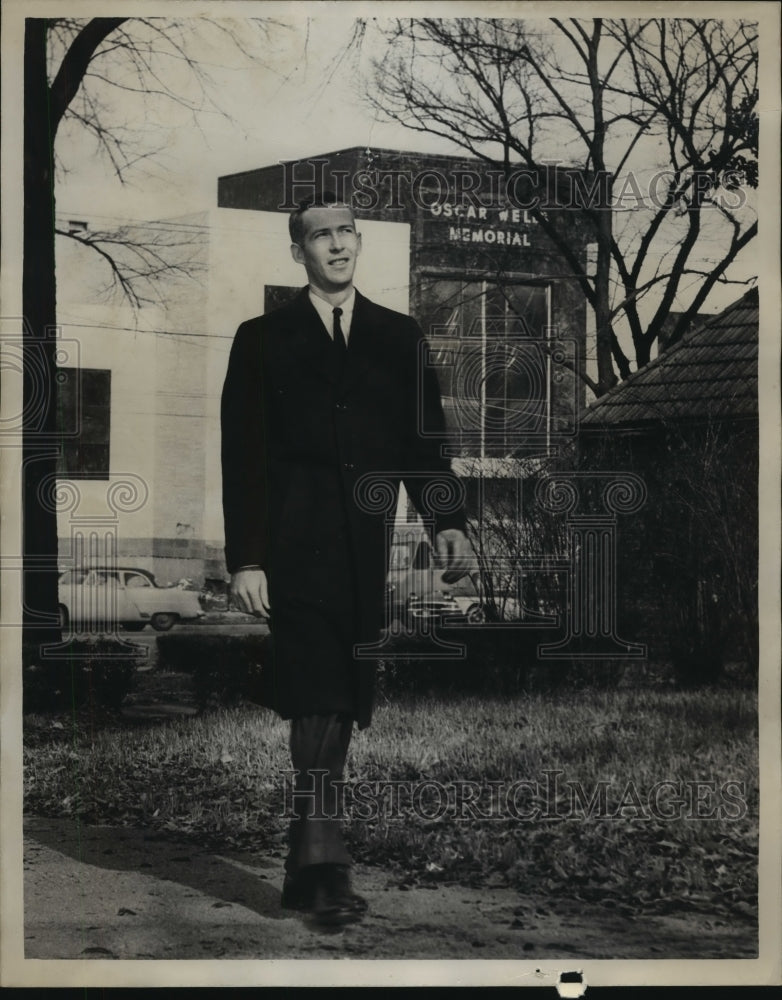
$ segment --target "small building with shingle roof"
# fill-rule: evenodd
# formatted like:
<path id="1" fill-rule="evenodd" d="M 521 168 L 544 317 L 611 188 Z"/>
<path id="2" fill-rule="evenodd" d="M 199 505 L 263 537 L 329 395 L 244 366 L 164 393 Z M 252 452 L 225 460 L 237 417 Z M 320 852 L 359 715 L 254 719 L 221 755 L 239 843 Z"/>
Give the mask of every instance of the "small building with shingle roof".
<path id="1" fill-rule="evenodd" d="M 751 678 L 757 668 L 758 646 L 757 578 L 758 574 L 758 292 L 754 287 L 719 314 L 708 319 L 641 369 L 582 411 L 579 439 L 579 466 L 582 471 L 631 471 L 644 480 L 648 497 L 644 506 L 619 526 L 618 568 L 620 612 L 634 638 L 646 642 L 650 660 L 672 664 L 675 677 L 682 683 L 708 682 L 723 676 L 727 664 L 740 665 Z"/>
<path id="2" fill-rule="evenodd" d="M 642 430 L 656 424 L 699 423 L 704 421 L 758 419 L 758 334 L 759 312 L 757 287 L 753 289 L 667 349 L 655 359 L 587 407 L 582 415 L 581 428 L 589 429 Z"/>

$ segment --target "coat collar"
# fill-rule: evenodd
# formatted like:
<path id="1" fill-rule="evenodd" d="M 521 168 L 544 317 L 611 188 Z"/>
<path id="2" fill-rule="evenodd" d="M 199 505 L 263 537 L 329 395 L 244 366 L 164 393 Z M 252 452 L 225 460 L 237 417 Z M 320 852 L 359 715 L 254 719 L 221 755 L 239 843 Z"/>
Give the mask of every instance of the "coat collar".
<path id="1" fill-rule="evenodd" d="M 355 301 L 345 364 L 341 377 L 337 375 L 333 365 L 332 341 L 309 298 L 308 288 L 306 285 L 289 306 L 289 321 L 285 336 L 290 339 L 291 346 L 301 361 L 321 377 L 334 384 L 338 383 L 345 392 L 361 378 L 368 364 L 373 340 L 371 319 L 372 303 L 356 290 Z"/>

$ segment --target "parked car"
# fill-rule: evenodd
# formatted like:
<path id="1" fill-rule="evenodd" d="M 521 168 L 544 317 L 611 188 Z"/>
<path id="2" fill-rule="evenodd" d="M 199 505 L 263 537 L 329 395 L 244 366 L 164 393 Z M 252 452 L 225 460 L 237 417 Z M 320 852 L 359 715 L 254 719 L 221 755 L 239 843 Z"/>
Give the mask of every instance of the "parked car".
<path id="1" fill-rule="evenodd" d="M 420 523 L 409 523 L 396 526 L 393 532 L 386 589 L 386 620 L 389 625 L 396 620 L 414 628 L 427 620 L 436 624 L 445 622 L 479 624 L 486 622 L 499 623 L 515 623 L 530 617 L 530 610 L 524 608 L 519 598 L 504 592 L 487 599 L 483 589 L 475 557 L 468 572 L 457 581 L 445 582 L 428 534 Z M 546 621 L 542 605 L 537 616 Z"/>
<path id="2" fill-rule="evenodd" d="M 157 631 L 168 631 L 177 621 L 196 619 L 203 615 L 197 592 L 176 587 L 159 587 L 152 573 L 144 569 L 125 567 L 94 567 L 67 570 L 59 577 L 59 609 L 61 624 L 64 630 L 71 624 L 78 627 L 119 624 L 129 631 L 141 631 L 148 622 Z"/>
<path id="3" fill-rule="evenodd" d="M 457 623 L 478 624 L 486 620 L 485 611 L 477 597 L 458 597 L 451 594 L 442 592 L 424 597 L 411 596 L 408 601 L 407 610 L 407 622 L 413 626 L 422 626 L 426 623 L 435 624 Z"/>
<path id="4" fill-rule="evenodd" d="M 415 628 L 427 622 L 436 624 L 448 621 L 474 624 L 486 620 L 477 582 L 476 568 L 456 582 L 445 583 L 428 535 L 421 524 L 414 523 L 396 527 L 394 531 L 386 587 L 387 619 L 389 623 L 395 619 Z"/>

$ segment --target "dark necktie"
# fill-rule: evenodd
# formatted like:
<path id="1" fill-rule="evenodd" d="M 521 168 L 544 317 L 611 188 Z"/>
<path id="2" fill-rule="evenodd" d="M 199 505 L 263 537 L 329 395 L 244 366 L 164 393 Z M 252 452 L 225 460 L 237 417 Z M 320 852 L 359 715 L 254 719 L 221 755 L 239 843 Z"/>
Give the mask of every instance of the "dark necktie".
<path id="1" fill-rule="evenodd" d="M 341 325 L 341 318 L 343 311 L 340 307 L 333 308 L 333 330 L 334 352 L 335 357 L 340 365 L 344 363 L 345 356 L 347 347 Z"/>

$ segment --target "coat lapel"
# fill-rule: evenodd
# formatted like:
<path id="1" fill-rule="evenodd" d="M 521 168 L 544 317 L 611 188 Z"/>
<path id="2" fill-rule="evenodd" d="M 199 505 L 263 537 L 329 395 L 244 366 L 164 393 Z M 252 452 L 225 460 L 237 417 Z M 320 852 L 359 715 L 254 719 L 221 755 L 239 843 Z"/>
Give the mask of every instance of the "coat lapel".
<path id="1" fill-rule="evenodd" d="M 346 392 L 363 379 L 372 356 L 375 338 L 373 336 L 374 330 L 371 315 L 372 303 L 356 290 L 356 294 L 344 371 L 340 387 Z"/>
<path id="2" fill-rule="evenodd" d="M 333 355 L 331 339 L 309 298 L 308 290 L 306 286 L 291 305 L 289 328 L 285 335 L 287 344 L 301 362 L 319 376 L 330 382 L 336 381 L 336 374 L 333 368 Z"/>
<path id="3" fill-rule="evenodd" d="M 357 291 L 348 342 L 348 348 L 341 377 L 335 370 L 333 355 L 333 343 L 309 297 L 306 286 L 291 303 L 288 327 L 285 336 L 287 344 L 300 362 L 320 377 L 332 383 L 339 383 L 341 390 L 347 391 L 363 379 L 372 356 L 373 342 L 372 303 Z"/>

